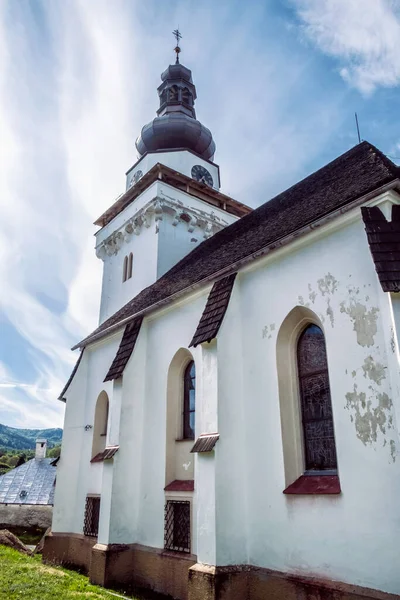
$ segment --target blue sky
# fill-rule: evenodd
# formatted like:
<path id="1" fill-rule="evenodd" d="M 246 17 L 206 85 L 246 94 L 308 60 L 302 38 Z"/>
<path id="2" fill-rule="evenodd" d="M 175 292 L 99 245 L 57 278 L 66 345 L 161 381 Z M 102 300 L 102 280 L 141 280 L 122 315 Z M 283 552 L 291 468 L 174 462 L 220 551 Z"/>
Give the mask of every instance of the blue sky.
<path id="1" fill-rule="evenodd" d="M 400 81 L 400 0 L 218 0 L 145 0 L 18 0 L 0 1 L 0 200 L 2 216 L 0 224 L 0 423 L 21 427 L 61 427 L 64 407 L 56 399 L 77 357 L 69 348 L 97 325 L 102 263 L 94 256 L 94 221 L 124 189 L 124 173 L 136 159 L 134 142 L 142 126 L 155 115 L 160 74 L 173 59 L 173 30 L 179 25 L 183 35 L 181 61 L 192 70 L 198 96 L 197 117 L 212 130 L 217 145 L 216 162 L 220 164 L 223 191 L 254 208 L 353 146 L 357 141 L 353 112 L 358 112 L 362 136 L 393 157 L 400 157 L 399 85 Z"/>

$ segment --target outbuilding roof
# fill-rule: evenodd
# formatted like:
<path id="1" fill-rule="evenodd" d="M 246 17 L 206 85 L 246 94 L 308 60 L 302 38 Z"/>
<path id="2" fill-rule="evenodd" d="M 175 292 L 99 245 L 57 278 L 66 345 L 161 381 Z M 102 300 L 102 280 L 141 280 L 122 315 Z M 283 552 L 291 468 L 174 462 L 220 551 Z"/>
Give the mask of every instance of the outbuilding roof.
<path id="1" fill-rule="evenodd" d="M 34 458 L 8 472 L 0 477 L 0 504 L 54 505 L 54 493 L 55 487 L 56 467 L 52 465 L 53 459 L 49 458 L 38 459 Z"/>
<path id="2" fill-rule="evenodd" d="M 171 301 L 196 284 L 200 285 L 236 271 L 239 262 L 253 259 L 278 246 L 278 242 L 303 228 L 400 178 L 400 169 L 381 152 L 365 140 L 325 166 L 202 243 L 153 284 L 146 288 L 102 324 L 75 347 L 82 347 L 125 324 L 134 317 L 149 312 L 156 307 Z"/>

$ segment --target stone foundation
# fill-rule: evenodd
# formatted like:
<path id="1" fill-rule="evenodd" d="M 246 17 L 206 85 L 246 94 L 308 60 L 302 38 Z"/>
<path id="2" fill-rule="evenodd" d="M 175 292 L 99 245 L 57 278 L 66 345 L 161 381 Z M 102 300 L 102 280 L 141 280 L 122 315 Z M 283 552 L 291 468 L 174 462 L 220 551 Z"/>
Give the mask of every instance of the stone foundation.
<path id="1" fill-rule="evenodd" d="M 89 574 L 91 582 L 106 587 L 131 591 L 142 588 L 150 590 L 178 600 L 399 600 L 400 596 L 353 585 L 310 577 L 302 577 L 244 565 L 224 567 L 219 567 L 197 564 L 195 556 L 169 552 L 136 544 L 126 545 L 113 544 L 108 546 L 96 543 L 95 539 L 76 534 L 52 534 L 46 538 L 43 554 L 43 561 L 61 564 L 79 569 Z"/>
<path id="2" fill-rule="evenodd" d="M 96 542 L 96 538 L 77 534 L 50 533 L 45 539 L 42 557 L 44 562 L 64 565 L 71 568 L 79 570 L 87 574 L 90 574 L 92 554 L 92 549 Z"/>
<path id="3" fill-rule="evenodd" d="M 400 596 L 396 594 L 390 594 L 358 586 L 327 580 L 290 575 L 251 566 L 213 567 L 197 564 L 189 569 L 188 600 L 399 600 Z"/>

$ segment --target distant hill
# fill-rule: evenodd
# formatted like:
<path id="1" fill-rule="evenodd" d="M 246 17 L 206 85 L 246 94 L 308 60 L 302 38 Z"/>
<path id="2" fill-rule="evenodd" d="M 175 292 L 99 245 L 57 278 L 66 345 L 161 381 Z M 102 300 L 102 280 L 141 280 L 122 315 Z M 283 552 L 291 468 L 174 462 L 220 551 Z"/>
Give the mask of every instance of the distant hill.
<path id="1" fill-rule="evenodd" d="M 19 429 L 0 424 L 0 448 L 11 450 L 17 450 L 34 449 L 36 440 L 38 438 L 43 438 L 47 439 L 49 449 L 50 448 L 61 442 L 62 434 L 62 429 L 58 428 L 46 429 Z"/>

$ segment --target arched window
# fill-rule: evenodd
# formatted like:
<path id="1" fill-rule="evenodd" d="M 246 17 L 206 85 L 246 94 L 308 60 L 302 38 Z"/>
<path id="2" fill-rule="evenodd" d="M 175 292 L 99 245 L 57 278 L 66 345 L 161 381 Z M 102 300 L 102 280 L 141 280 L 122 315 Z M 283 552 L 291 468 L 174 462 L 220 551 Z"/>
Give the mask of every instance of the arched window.
<path id="1" fill-rule="evenodd" d="M 187 366 L 184 373 L 184 383 L 183 406 L 183 439 L 194 439 L 195 427 L 195 365 L 193 360 Z"/>
<path id="2" fill-rule="evenodd" d="M 190 106 L 192 105 L 191 98 L 191 94 L 188 88 L 183 88 L 182 93 L 182 101 L 190 105 Z"/>
<path id="3" fill-rule="evenodd" d="M 123 268 L 123 282 L 125 282 L 127 278 L 128 266 L 128 257 L 126 256 L 124 257 Z"/>
<path id="4" fill-rule="evenodd" d="M 309 324 L 300 335 L 297 345 L 297 359 L 303 435 L 305 467 L 306 471 L 316 471 L 337 470 L 337 463 L 332 410 L 326 349 L 324 335 L 320 327 L 315 324 Z"/>
<path id="5" fill-rule="evenodd" d="M 169 101 L 178 101 L 178 87 L 176 86 L 172 86 L 169 91 Z"/>
<path id="6" fill-rule="evenodd" d="M 132 276 L 133 258 L 133 254 L 131 252 L 129 255 L 128 262 L 127 275 L 127 279 L 130 279 Z"/>
<path id="7" fill-rule="evenodd" d="M 109 405 L 108 394 L 103 390 L 98 397 L 96 404 L 95 411 L 93 432 L 92 451 L 92 459 L 98 454 L 104 450 L 106 446 L 106 440 L 108 423 Z"/>

